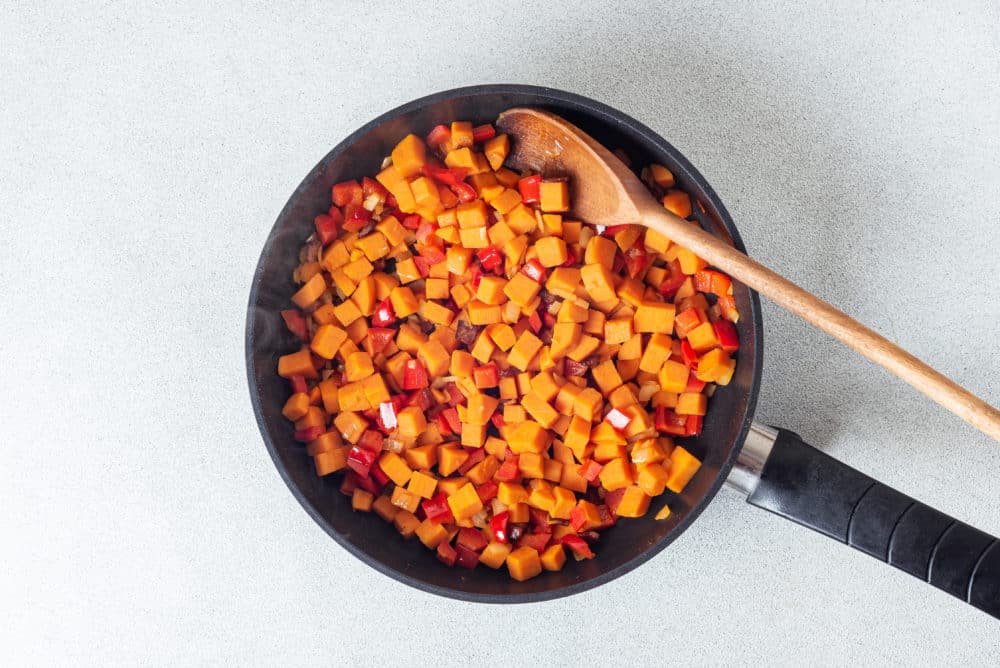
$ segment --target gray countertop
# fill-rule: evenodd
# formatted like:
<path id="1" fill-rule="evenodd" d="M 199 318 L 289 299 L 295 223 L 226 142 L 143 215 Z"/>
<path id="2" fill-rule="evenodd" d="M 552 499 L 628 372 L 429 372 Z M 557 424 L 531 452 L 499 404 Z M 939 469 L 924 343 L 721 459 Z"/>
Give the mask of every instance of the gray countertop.
<path id="1" fill-rule="evenodd" d="M 332 542 L 306 515 L 282 483 L 264 450 L 248 401 L 243 360 L 244 313 L 252 271 L 271 224 L 300 179 L 338 141 L 377 113 L 433 91 L 474 83 L 517 82 L 554 86 L 597 98 L 647 123 L 685 153 L 720 193 L 754 256 L 867 323 L 995 405 L 999 404 L 1000 231 L 1000 8 L 987 2 L 609 4 L 550 2 L 404 6 L 403 2 L 222 4 L 208 10 L 140 2 L 140 7 L 8 2 L 0 11 L 0 355 L 0 408 L 5 434 L 0 455 L 0 531 L 7 536 L 0 578 L 0 644 L 14 664 L 73 664 L 448 665 L 583 664 L 596 660 L 626 664 L 971 664 L 998 656 L 998 622 L 901 572 L 721 493 L 695 525 L 659 556 L 618 581 L 566 600 L 505 608 L 457 603 L 412 590 L 369 569 Z M 838 458 L 981 529 L 1000 536 L 999 445 L 827 337 L 765 301 L 765 371 L 757 419 L 793 429 Z"/>

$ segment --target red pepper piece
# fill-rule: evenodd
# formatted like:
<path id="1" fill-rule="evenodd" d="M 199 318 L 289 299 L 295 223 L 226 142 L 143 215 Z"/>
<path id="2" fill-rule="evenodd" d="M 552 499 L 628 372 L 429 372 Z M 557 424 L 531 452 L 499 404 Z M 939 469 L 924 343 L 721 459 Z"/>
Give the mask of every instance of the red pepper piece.
<path id="1" fill-rule="evenodd" d="M 377 181 L 368 177 L 364 177 L 362 180 L 362 190 L 364 199 L 366 199 L 373 194 L 377 194 L 379 197 L 384 199 L 388 194 L 388 190 L 383 185 Z"/>
<path id="2" fill-rule="evenodd" d="M 734 325 L 728 320 L 718 320 L 712 323 L 713 328 L 720 343 L 720 347 L 727 353 L 732 353 L 738 351 L 739 347 L 739 342 L 737 333 Z"/>
<path id="3" fill-rule="evenodd" d="M 714 270 L 707 269 L 696 272 L 693 278 L 694 287 L 701 292 L 708 292 L 719 296 L 726 295 L 731 287 L 731 279 L 726 275 Z"/>
<path id="4" fill-rule="evenodd" d="M 469 455 L 459 468 L 458 471 L 460 475 L 464 475 L 474 466 L 485 459 L 486 454 L 484 448 L 480 447 L 481 448 L 476 448 L 469 451 Z"/>
<path id="5" fill-rule="evenodd" d="M 382 434 L 374 430 L 369 429 L 364 431 L 358 441 L 358 445 L 367 449 L 380 453 L 382 449 L 384 438 Z"/>
<path id="6" fill-rule="evenodd" d="M 448 425 L 452 433 L 461 433 L 462 428 L 457 409 L 453 407 L 450 407 L 443 410 L 439 415 L 443 416 Z"/>
<path id="7" fill-rule="evenodd" d="M 325 432 L 325 428 L 321 426 L 313 426 L 295 431 L 294 436 L 295 440 L 302 442 L 309 442 L 315 440 L 323 433 Z"/>
<path id="8" fill-rule="evenodd" d="M 490 419 L 492 423 L 496 428 L 498 430 L 502 429 L 505 425 L 505 422 L 501 413 L 499 412 L 495 412 Z"/>
<path id="9" fill-rule="evenodd" d="M 636 278 L 648 264 L 650 260 L 650 256 L 644 249 L 641 242 L 637 241 L 624 255 L 625 268 L 630 278 Z"/>
<path id="10" fill-rule="evenodd" d="M 583 477 L 590 483 L 596 482 L 603 466 L 596 461 L 588 459 L 579 467 L 578 474 Z"/>
<path id="11" fill-rule="evenodd" d="M 551 533 L 532 533 L 530 534 L 524 534 L 517 542 L 517 547 L 522 547 L 527 546 L 532 548 L 540 553 L 544 551 L 551 539 Z"/>
<path id="12" fill-rule="evenodd" d="M 348 471 L 343 480 L 338 491 L 347 496 L 351 496 L 358 486 L 357 482 L 358 478 L 356 474 L 352 471 Z"/>
<path id="13" fill-rule="evenodd" d="M 703 426 L 703 416 L 697 415 L 688 415 L 685 424 L 685 436 L 696 436 L 701 434 Z"/>
<path id="14" fill-rule="evenodd" d="M 723 318 L 730 322 L 735 323 L 739 320 L 739 313 L 736 307 L 735 298 L 731 295 L 726 294 L 718 296 L 717 303 L 719 305 Z"/>
<path id="15" fill-rule="evenodd" d="M 469 184 L 463 182 L 449 186 L 460 202 L 463 203 L 474 201 L 478 196 L 475 189 Z"/>
<path id="16" fill-rule="evenodd" d="M 540 202 L 540 186 L 542 178 L 540 174 L 520 179 L 518 183 L 518 189 L 521 195 L 523 202 L 529 204 L 535 204 Z"/>
<path id="17" fill-rule="evenodd" d="M 601 236 L 609 237 L 613 237 L 620 232 L 628 228 L 628 224 L 623 224 L 619 225 L 615 225 L 607 226 Z"/>
<path id="18" fill-rule="evenodd" d="M 433 242 L 421 246 L 419 250 L 419 256 L 430 265 L 436 264 L 442 262 L 446 259 L 446 255 L 441 244 L 443 243 L 436 236 L 432 238 Z"/>
<path id="19" fill-rule="evenodd" d="M 337 235 L 337 223 L 332 216 L 325 214 L 320 214 L 314 218 L 314 224 L 319 241 L 325 246 L 335 240 Z"/>
<path id="20" fill-rule="evenodd" d="M 529 316 L 528 321 L 529 326 L 536 335 L 541 329 L 543 324 L 541 319 L 539 315 L 536 310 Z"/>
<path id="21" fill-rule="evenodd" d="M 447 419 L 441 411 L 434 418 L 440 432 L 442 436 L 448 436 L 454 433 Z"/>
<path id="22" fill-rule="evenodd" d="M 386 349 L 393 340 L 395 335 L 395 330 L 389 328 L 375 327 L 368 328 L 368 338 L 371 349 L 371 353 L 377 354 Z"/>
<path id="23" fill-rule="evenodd" d="M 687 366 L 691 368 L 696 368 L 698 361 L 698 357 L 692 346 L 686 339 L 681 342 L 682 359 Z"/>
<path id="24" fill-rule="evenodd" d="M 475 552 L 479 552 L 488 545 L 488 542 L 479 529 L 466 527 L 459 530 L 456 540 L 456 545 L 464 547 Z"/>
<path id="25" fill-rule="evenodd" d="M 627 488 L 621 488 L 607 493 L 605 497 L 605 502 L 611 514 L 616 515 L 616 510 L 622 499 Z"/>
<path id="26" fill-rule="evenodd" d="M 437 228 L 436 224 L 425 221 L 423 221 L 418 227 L 415 234 L 418 244 L 425 244 L 428 238 L 434 235 Z"/>
<path id="27" fill-rule="evenodd" d="M 439 561 L 450 567 L 455 565 L 457 558 L 457 552 L 448 542 L 444 541 L 438 544 L 436 555 Z"/>
<path id="28" fill-rule="evenodd" d="M 469 569 L 475 568 L 479 560 L 479 554 L 476 552 L 468 549 L 461 545 L 456 545 L 454 549 L 457 555 L 455 563 L 460 566 Z"/>
<path id="29" fill-rule="evenodd" d="M 335 206 L 343 207 L 349 204 L 360 206 L 364 200 L 362 186 L 355 180 L 351 180 L 335 184 L 332 188 L 332 200 Z"/>
<path id="30" fill-rule="evenodd" d="M 345 210 L 343 227 L 346 232 L 355 232 L 361 229 L 372 220 L 372 213 L 360 205 L 352 205 L 346 205 Z"/>
<path id="31" fill-rule="evenodd" d="M 496 129 L 490 124 L 484 124 L 473 128 L 472 134 L 474 143 L 479 143 L 484 142 L 496 136 Z"/>
<path id="32" fill-rule="evenodd" d="M 664 406 L 657 406 L 655 413 L 654 424 L 657 431 L 673 435 L 682 436 L 686 436 L 686 417 L 678 414 Z"/>
<path id="33" fill-rule="evenodd" d="M 372 317 L 372 326 L 378 328 L 386 328 L 395 323 L 397 319 L 390 298 L 387 298 L 377 305 Z"/>
<path id="34" fill-rule="evenodd" d="M 386 206 L 392 209 L 398 209 L 398 202 L 395 197 L 391 192 L 386 198 L 386 203 L 385 201 Z"/>
<path id="35" fill-rule="evenodd" d="M 348 455 L 347 466 L 354 471 L 360 476 L 365 477 L 369 475 L 370 470 L 376 459 L 377 453 L 354 444 L 351 448 Z"/>
<path id="36" fill-rule="evenodd" d="M 477 256 L 483 269 L 489 271 L 493 270 L 495 267 L 502 266 L 504 258 L 500 250 L 493 246 L 489 246 L 478 251 Z"/>
<path id="37" fill-rule="evenodd" d="M 454 518 L 447 500 L 447 496 L 444 492 L 440 492 L 430 499 L 424 500 L 421 505 L 428 519 L 440 523 L 453 522 Z"/>
<path id="38" fill-rule="evenodd" d="M 572 509 L 570 513 L 570 525 L 574 530 L 579 532 L 586 524 L 587 521 L 586 514 L 583 509 L 578 506 Z"/>
<path id="39" fill-rule="evenodd" d="M 411 214 L 406 216 L 400 221 L 404 228 L 411 230 L 417 230 L 423 219 L 417 214 Z"/>
<path id="40" fill-rule="evenodd" d="M 521 269 L 522 272 L 537 283 L 542 283 L 545 281 L 547 272 L 543 265 L 538 260 L 533 258 L 524 263 Z"/>
<path id="41" fill-rule="evenodd" d="M 661 295 L 668 301 L 673 300 L 678 290 L 684 283 L 686 276 L 681 269 L 679 261 L 675 259 L 668 265 L 669 273 L 660 286 Z"/>
<path id="42" fill-rule="evenodd" d="M 467 404 L 467 399 L 463 393 L 458 389 L 457 385 L 453 383 L 449 383 L 445 388 L 449 396 L 448 402 L 451 407 Z M 460 431 L 460 427 L 457 429 L 452 429 L 457 432 Z M 450 417 L 448 422 L 451 422 Z"/>
<path id="43" fill-rule="evenodd" d="M 508 538 L 507 527 L 509 519 L 509 511 L 504 511 L 490 518 L 490 530 L 495 541 L 501 543 L 508 543 Z"/>
<path id="44" fill-rule="evenodd" d="M 505 482 L 511 482 L 517 479 L 519 475 L 519 455 L 508 454 L 495 475 L 497 480 Z"/>
<path id="45" fill-rule="evenodd" d="M 305 377 L 300 374 L 295 374 L 289 378 L 289 382 L 292 389 L 293 393 L 304 393 L 308 392 L 308 389 Z"/>
<path id="46" fill-rule="evenodd" d="M 445 185 L 439 185 L 438 188 L 439 199 L 444 209 L 448 209 L 456 207 L 459 203 L 458 197 L 450 188 Z"/>
<path id="47" fill-rule="evenodd" d="M 453 186 L 461 184 L 468 173 L 468 168 L 449 168 L 433 163 L 426 163 L 421 168 L 424 175 L 438 182 L 449 186 Z"/>
<path id="48" fill-rule="evenodd" d="M 390 479 L 378 463 L 377 462 L 370 468 L 370 476 L 380 488 L 385 486 L 389 481 Z"/>
<path id="49" fill-rule="evenodd" d="M 567 249 L 567 260 L 560 266 L 565 267 L 572 267 L 576 264 L 577 260 L 575 253 L 572 249 Z"/>
<path id="50" fill-rule="evenodd" d="M 625 430 L 631 422 L 631 418 L 626 415 L 616 408 L 613 408 L 604 418 L 615 430 L 620 432 Z"/>
<path id="51" fill-rule="evenodd" d="M 408 406 L 414 406 L 425 412 L 433 405 L 434 400 L 433 395 L 429 388 L 423 388 L 412 392 L 408 398 L 407 403 Z"/>
<path id="52" fill-rule="evenodd" d="M 450 128 L 446 125 L 441 124 L 434 127 L 428 134 L 426 138 L 426 143 L 433 148 L 449 141 L 451 137 L 451 133 Z"/>
<path id="53" fill-rule="evenodd" d="M 683 392 L 692 393 L 697 393 L 702 391 L 707 383 L 704 381 L 698 379 L 693 368 L 689 372 L 689 376 L 687 384 Z"/>
<path id="54" fill-rule="evenodd" d="M 549 524 L 549 516 L 547 511 L 537 508 L 531 507 L 529 510 L 529 519 L 536 532 L 540 532 L 551 533 L 552 530 Z"/>
<path id="55" fill-rule="evenodd" d="M 491 480 L 490 480 L 476 487 L 477 493 L 482 503 L 486 504 L 493 500 L 498 494 L 499 488 L 497 483 Z"/>
<path id="56" fill-rule="evenodd" d="M 356 486 L 375 495 L 379 495 L 384 484 L 377 484 L 371 477 L 367 476 L 363 477 L 357 475 Z"/>
<path id="57" fill-rule="evenodd" d="M 563 536 L 560 542 L 572 550 L 575 555 L 584 559 L 592 559 L 595 555 L 585 541 L 577 535 L 568 534 Z"/>
<path id="58" fill-rule="evenodd" d="M 288 330 L 303 341 L 308 340 L 308 331 L 306 321 L 301 312 L 295 309 L 287 309 L 281 311 L 281 315 Z"/>

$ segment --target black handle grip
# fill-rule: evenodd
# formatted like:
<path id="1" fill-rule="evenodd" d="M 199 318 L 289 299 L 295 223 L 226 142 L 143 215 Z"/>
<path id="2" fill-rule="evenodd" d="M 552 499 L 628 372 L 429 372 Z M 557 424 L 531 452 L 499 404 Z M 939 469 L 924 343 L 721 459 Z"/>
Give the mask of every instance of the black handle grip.
<path id="1" fill-rule="evenodd" d="M 779 430 L 778 437 L 762 470 L 758 486 L 748 497 L 748 502 L 794 521 L 849 545 L 946 591 L 995 617 L 1000 618 L 1000 540 L 939 512 L 876 481 L 807 444 L 791 431 Z"/>

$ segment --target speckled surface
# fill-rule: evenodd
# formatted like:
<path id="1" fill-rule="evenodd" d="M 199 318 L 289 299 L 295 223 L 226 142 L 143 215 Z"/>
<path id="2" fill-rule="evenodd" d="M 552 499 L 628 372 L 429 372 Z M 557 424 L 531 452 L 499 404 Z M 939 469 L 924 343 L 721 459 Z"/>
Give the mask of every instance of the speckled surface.
<path id="1" fill-rule="evenodd" d="M 1000 11 L 995 3 L 789 3 L 648 3 L 625 10 L 606 3 L 553 2 L 401 11 L 399 3 L 223 5 L 213 11 L 144 2 L 139 9 L 83 3 L 6 3 L 0 10 L 0 334 L 1 383 L 0 526 L 5 546 L 0 578 L 0 647 L 14 664 L 508 665 L 610 662 L 625 664 L 969 665 L 997 659 L 999 623 L 914 579 L 722 493 L 691 529 L 663 554 L 625 578 L 568 600 L 505 608 L 463 604 L 413 591 L 365 567 L 333 543 L 296 504 L 266 455 L 249 407 L 243 363 L 243 323 L 251 274 L 270 224 L 300 179 L 332 145 L 372 116 L 422 94 L 466 84 L 507 81 L 549 85 L 595 97 L 644 121 L 681 149 L 719 191 L 756 257 L 878 329 L 992 403 L 1000 404 L 997 369 L 1000 259 Z M 757 417 L 795 430 L 836 457 L 971 524 L 1000 536 L 1000 447 L 846 349 L 765 302 L 765 374 Z M 488 28 L 489 39 L 460 38 L 469 27 Z"/>

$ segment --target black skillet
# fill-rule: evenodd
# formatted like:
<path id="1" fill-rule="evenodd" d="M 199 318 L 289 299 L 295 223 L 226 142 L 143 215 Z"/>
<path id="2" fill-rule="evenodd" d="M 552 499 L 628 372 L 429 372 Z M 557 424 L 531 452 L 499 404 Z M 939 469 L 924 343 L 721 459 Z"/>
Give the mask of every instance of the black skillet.
<path id="1" fill-rule="evenodd" d="M 735 298 L 742 317 L 737 325 L 741 346 L 734 380 L 713 396 L 701 437 L 685 439 L 684 445 L 703 460 L 703 467 L 680 495 L 668 493 L 654 500 L 645 518 L 622 521 L 601 535 L 595 559 L 568 563 L 564 569 L 523 582 L 512 581 L 504 570 L 447 568 L 417 541 L 403 541 L 390 525 L 369 514 L 352 512 L 349 499 L 338 492 L 339 476 L 316 477 L 311 458 L 292 440 L 292 426 L 280 415 L 289 387 L 276 373 L 277 357 L 297 347 L 278 315 L 295 289 L 290 277 L 302 242 L 311 233 L 313 217 L 330 206 L 330 184 L 376 172 L 382 159 L 402 136 L 456 119 L 492 123 L 500 112 L 513 106 L 539 106 L 563 116 L 612 149 L 622 148 L 638 166 L 658 161 L 672 171 L 681 187 L 704 204 L 703 227 L 746 251 L 734 224 L 711 186 L 677 150 L 645 126 L 615 109 L 581 96 L 547 88 L 516 85 L 488 85 L 446 91 L 410 102 L 371 121 L 336 146 L 304 179 L 281 212 L 265 244 L 254 277 L 247 316 L 246 355 L 251 399 L 265 444 L 284 481 L 312 518 L 343 547 L 378 571 L 419 589 L 463 600 L 494 603 L 522 603 L 566 596 L 603 584 L 642 564 L 668 545 L 693 522 L 726 480 L 748 493 L 748 502 L 786 517 L 854 547 L 949 592 L 996 617 L 1000 617 L 1000 541 L 877 482 L 804 443 L 796 434 L 752 424 L 761 371 L 762 335 L 760 306 L 756 293 L 736 284 Z M 668 521 L 651 519 L 665 502 L 673 511 Z"/>

